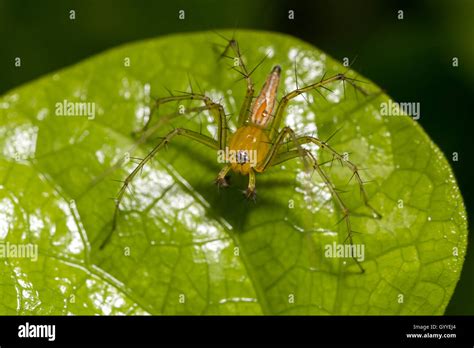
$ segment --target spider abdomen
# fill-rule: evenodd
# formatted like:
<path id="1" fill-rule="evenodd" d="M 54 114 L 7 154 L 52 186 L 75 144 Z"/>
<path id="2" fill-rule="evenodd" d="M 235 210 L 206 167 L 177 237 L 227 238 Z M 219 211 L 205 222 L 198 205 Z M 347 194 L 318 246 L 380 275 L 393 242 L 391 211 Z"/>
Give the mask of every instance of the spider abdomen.
<path id="1" fill-rule="evenodd" d="M 232 136 L 229 143 L 229 155 L 227 160 L 231 165 L 232 170 L 243 175 L 248 175 L 251 168 L 258 171 L 258 164 L 264 160 L 270 148 L 270 142 L 265 130 L 253 125 L 248 125 L 238 128 L 237 130 Z"/>

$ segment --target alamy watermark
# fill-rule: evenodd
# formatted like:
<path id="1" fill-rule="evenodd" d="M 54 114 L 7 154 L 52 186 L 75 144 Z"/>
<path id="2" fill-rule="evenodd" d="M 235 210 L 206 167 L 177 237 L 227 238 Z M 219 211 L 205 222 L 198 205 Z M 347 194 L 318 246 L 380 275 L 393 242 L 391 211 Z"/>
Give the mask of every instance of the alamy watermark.
<path id="1" fill-rule="evenodd" d="M 400 102 L 400 103 L 390 100 L 387 102 L 382 102 L 380 105 L 380 112 L 382 116 L 403 116 L 407 115 L 411 117 L 415 120 L 418 120 L 420 117 L 420 102 Z"/>
<path id="2" fill-rule="evenodd" d="M 217 159 L 218 163 L 231 163 L 244 164 L 249 163 L 251 167 L 255 167 L 257 164 L 257 150 L 232 150 L 227 147 L 226 146 L 225 150 L 218 150 L 217 155 Z"/>
<path id="3" fill-rule="evenodd" d="M 55 324 L 31 324 L 27 322 L 18 326 L 18 338 L 45 338 L 49 341 L 55 341 Z"/>
<path id="4" fill-rule="evenodd" d="M 331 244 L 326 244 L 324 249 L 325 251 L 324 255 L 328 258 L 355 258 L 359 262 L 363 262 L 365 258 L 365 244 L 341 244 L 334 242 Z"/>
<path id="5" fill-rule="evenodd" d="M 0 243 L 0 258 L 26 258 L 30 259 L 35 262 L 38 260 L 38 245 L 29 243 L 27 244 L 18 244 L 7 242 L 3 242 L 5 243 Z"/>
<path id="6" fill-rule="evenodd" d="M 95 102 L 72 102 L 65 99 L 61 102 L 57 102 L 55 105 L 55 112 L 56 116 L 79 116 L 86 117 L 90 120 L 95 118 Z"/>

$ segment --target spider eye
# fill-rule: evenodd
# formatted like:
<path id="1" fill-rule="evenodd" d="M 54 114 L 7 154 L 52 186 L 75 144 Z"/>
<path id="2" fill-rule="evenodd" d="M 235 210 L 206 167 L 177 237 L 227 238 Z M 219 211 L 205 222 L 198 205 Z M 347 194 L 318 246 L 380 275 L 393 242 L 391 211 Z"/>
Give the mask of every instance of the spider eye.
<path id="1" fill-rule="evenodd" d="M 245 164 L 245 163 L 249 162 L 249 157 L 247 151 L 243 151 L 241 150 L 237 152 L 237 154 L 236 159 L 237 163 L 241 164 Z"/>

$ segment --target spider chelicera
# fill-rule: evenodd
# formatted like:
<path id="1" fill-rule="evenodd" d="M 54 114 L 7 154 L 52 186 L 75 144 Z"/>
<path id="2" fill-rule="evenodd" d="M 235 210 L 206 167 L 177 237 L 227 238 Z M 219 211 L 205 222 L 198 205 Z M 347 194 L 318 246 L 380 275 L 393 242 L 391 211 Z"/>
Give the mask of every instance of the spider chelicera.
<path id="1" fill-rule="evenodd" d="M 228 134 L 227 120 L 223 106 L 203 94 L 187 93 L 156 99 L 147 122 L 140 133 L 149 135 L 157 130 L 157 126 L 150 126 L 150 122 L 159 105 L 171 102 L 189 100 L 203 101 L 203 106 L 186 109 L 188 114 L 209 111 L 217 122 L 217 139 L 210 137 L 189 129 L 181 128 L 174 129 L 164 136 L 146 157 L 142 159 L 124 181 L 115 201 L 115 209 L 111 231 L 100 247 L 103 248 L 116 227 L 120 209 L 120 204 L 127 188 L 145 165 L 149 161 L 176 136 L 182 136 L 202 144 L 216 151 L 225 151 L 225 165 L 219 173 L 215 181 L 219 188 L 229 187 L 228 175 L 230 171 L 249 176 L 248 185 L 243 194 L 249 199 L 256 200 L 256 173 L 263 173 L 271 167 L 292 159 L 301 158 L 306 166 L 310 165 L 320 176 L 330 191 L 341 211 L 348 231 L 347 240 L 353 245 L 353 232 L 350 221 L 350 212 L 334 185 L 319 163 L 315 155 L 301 145 L 313 143 L 317 145 L 322 151 L 326 151 L 352 172 L 359 185 L 363 203 L 372 210 L 374 218 L 379 218 L 380 214 L 371 206 L 361 178 L 357 166 L 330 146 L 327 142 L 308 135 L 299 136 L 289 127 L 280 127 L 289 102 L 299 95 L 316 90 L 336 81 L 346 82 L 357 88 L 355 80 L 341 73 L 327 78 L 323 77 L 318 81 L 301 88 L 296 89 L 282 97 L 275 110 L 276 99 L 282 68 L 278 65 L 274 66 L 267 78 L 258 96 L 254 99 L 254 86 L 249 71 L 244 63 L 237 41 L 232 39 L 228 43 L 222 56 L 226 56 L 229 49 L 233 51 L 238 65 L 238 71 L 245 78 L 247 85 L 244 101 L 239 113 L 237 128 L 234 134 Z M 365 271 L 358 260 L 353 257 L 362 272 Z M 177 117 L 178 113 L 171 116 Z"/>

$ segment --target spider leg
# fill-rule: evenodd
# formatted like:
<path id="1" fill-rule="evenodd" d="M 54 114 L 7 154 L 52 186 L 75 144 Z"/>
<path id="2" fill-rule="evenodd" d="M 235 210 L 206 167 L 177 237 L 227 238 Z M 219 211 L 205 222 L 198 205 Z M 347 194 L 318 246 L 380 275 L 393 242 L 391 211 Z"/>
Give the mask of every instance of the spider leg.
<path id="1" fill-rule="evenodd" d="M 270 148 L 264 159 L 253 168 L 250 169 L 249 176 L 249 182 L 247 190 L 244 193 L 247 199 L 251 199 L 255 201 L 256 197 L 256 189 L 255 191 L 256 181 L 255 172 L 264 172 L 271 164 L 274 160 L 277 155 L 287 136 L 290 136 L 293 141 L 299 155 L 303 160 L 306 168 L 307 166 L 305 151 L 300 145 L 297 141 L 297 137 L 292 129 L 288 127 L 286 127 L 277 135 L 276 139 Z"/>
<path id="2" fill-rule="evenodd" d="M 141 134 L 143 133 L 147 130 L 151 123 L 151 120 L 154 114 L 158 112 L 159 107 L 164 104 L 176 101 L 187 100 L 203 100 L 200 96 L 192 94 L 185 94 L 181 95 L 172 95 L 168 97 L 158 98 L 155 99 L 152 104 L 150 110 L 150 114 L 148 117 L 148 119 L 143 127 L 143 128 L 136 132 L 134 133 Z"/>
<path id="3" fill-rule="evenodd" d="M 204 106 L 190 108 L 186 110 L 186 114 L 197 113 L 208 110 L 207 111 L 211 112 L 217 122 L 217 140 L 219 145 L 219 149 L 223 149 L 226 147 L 227 137 L 227 121 L 224 109 L 222 105 L 214 102 L 209 98 L 205 96 L 199 96 L 199 99 L 195 94 L 194 99 L 198 99 L 203 100 L 205 104 Z M 145 130 L 138 142 L 142 143 L 147 140 L 150 136 L 152 134 L 162 127 L 163 123 L 183 115 L 183 114 L 179 112 L 175 112 L 168 115 L 162 117 L 159 122 L 156 123 L 152 126 Z"/>
<path id="4" fill-rule="evenodd" d="M 338 81 L 348 82 L 350 84 L 355 88 L 363 93 L 367 95 L 367 92 L 363 89 L 355 84 L 354 79 L 347 77 L 345 73 L 340 73 L 325 79 L 324 77 L 319 81 L 315 83 L 310 84 L 304 87 L 298 88 L 284 95 L 280 101 L 276 110 L 274 118 L 271 125 L 270 138 L 272 139 L 278 131 L 282 121 L 284 114 L 289 102 L 293 99 L 302 94 L 314 90 L 318 91 L 318 88 L 323 88 L 327 89 L 326 85 Z"/>
<path id="5" fill-rule="evenodd" d="M 249 180 L 247 189 L 244 192 L 245 197 L 250 200 L 256 201 L 256 176 L 255 171 L 251 168 L 250 167 L 249 176 Z"/>
<path id="6" fill-rule="evenodd" d="M 313 143 L 319 146 L 322 150 L 327 152 L 331 154 L 336 159 L 340 161 L 343 165 L 345 167 L 352 171 L 352 177 L 356 177 L 355 178 L 358 184 L 364 205 L 372 211 L 374 218 L 379 219 L 383 216 L 369 203 L 369 199 L 366 191 L 364 187 L 364 182 L 361 178 L 358 167 L 344 156 L 338 152 L 327 143 L 315 137 L 307 136 L 303 136 L 297 139 L 297 141 L 300 145 L 309 143 Z"/>
<path id="7" fill-rule="evenodd" d="M 120 210 L 120 204 L 124 198 L 124 194 L 134 178 L 140 172 L 147 162 L 148 162 L 164 147 L 176 136 L 180 135 L 217 150 L 219 149 L 219 145 L 217 141 L 209 137 L 188 129 L 180 128 L 176 128 L 167 134 L 153 149 L 146 157 L 142 159 L 131 173 L 127 177 L 123 182 L 122 186 L 115 200 L 115 209 L 112 224 L 112 228 L 107 236 L 100 246 L 100 249 L 103 249 L 116 229 L 117 225 L 117 222 Z"/>
<path id="8" fill-rule="evenodd" d="M 229 183 L 227 175 L 231 168 L 231 165 L 229 164 L 225 166 L 224 166 L 219 173 L 215 181 L 215 182 L 218 187 L 218 189 L 222 187 L 222 188 L 226 188 L 229 187 Z"/>
<path id="9" fill-rule="evenodd" d="M 254 91 L 254 85 L 249 72 L 243 60 L 242 55 L 239 48 L 237 40 L 231 40 L 229 43 L 237 57 L 239 65 L 240 65 L 241 73 L 245 79 L 247 84 L 246 93 L 239 113 L 238 124 L 239 127 L 242 126 L 247 119 L 250 111 L 250 107 L 253 99 Z"/>
<path id="10" fill-rule="evenodd" d="M 227 122 L 223 108 L 220 104 L 214 103 L 211 106 L 206 105 L 198 107 L 193 107 L 186 110 L 186 114 L 199 113 L 208 110 L 214 111 L 214 115 L 217 119 L 218 127 L 218 142 L 223 150 L 225 148 L 227 140 Z M 172 113 L 162 116 L 159 121 L 151 126 L 138 138 L 134 144 L 126 153 L 131 153 L 140 145 L 148 141 L 152 135 L 162 127 L 164 122 L 172 120 L 183 115 L 177 111 Z M 127 161 L 125 156 L 123 157 L 112 166 L 94 179 L 94 182 L 98 182 L 103 178 L 109 175 L 114 171 L 119 168 Z"/>
<path id="11" fill-rule="evenodd" d="M 287 151 L 284 151 L 277 154 L 272 161 L 270 165 L 270 167 L 275 166 L 282 163 L 292 159 L 299 158 L 301 158 L 301 154 L 300 151 L 296 150 L 291 150 Z M 304 156 L 307 156 L 306 151 L 307 153 L 307 150 L 303 150 L 304 152 Z"/>
<path id="12" fill-rule="evenodd" d="M 329 189 L 333 197 L 337 203 L 343 215 L 342 221 L 344 219 L 348 233 L 346 240 L 349 240 L 350 245 L 353 246 L 353 232 L 351 228 L 350 216 L 350 212 L 342 199 L 337 191 L 335 186 L 321 167 L 314 156 L 308 150 L 304 150 L 304 156 L 308 157 L 312 160 L 313 164 L 313 168 L 317 171 L 319 175 Z M 282 152 L 275 156 L 271 166 L 276 165 L 295 158 L 301 157 L 301 153 L 295 149 L 290 151 Z M 365 271 L 361 264 L 354 255 L 351 255 L 353 260 L 354 260 L 362 273 L 366 272 Z"/>
<path id="13" fill-rule="evenodd" d="M 252 74 L 256 67 L 253 70 L 249 71 L 243 59 L 242 53 L 241 53 L 237 39 L 231 38 L 233 39 L 226 39 L 228 42 L 224 50 L 219 57 L 222 57 L 228 58 L 233 60 L 232 69 L 238 72 L 246 82 L 247 85 L 246 92 L 239 114 L 237 126 L 239 127 L 242 126 L 248 118 L 250 111 L 250 107 L 253 99 L 254 93 L 254 84 L 251 78 L 251 74 Z M 235 57 L 230 57 L 227 53 L 229 49 L 233 51 Z"/>
<path id="14" fill-rule="evenodd" d="M 275 158 L 278 154 L 281 147 L 286 142 L 284 142 L 287 136 L 290 136 L 291 140 L 296 148 L 298 152 L 300 157 L 302 158 L 304 162 L 305 168 L 308 168 L 306 160 L 305 151 L 298 142 L 295 134 L 293 130 L 289 127 L 284 127 L 281 131 L 276 137 L 275 140 L 265 158 L 260 164 L 259 162 L 255 168 L 256 172 L 263 172 L 271 165 Z"/>
<path id="15" fill-rule="evenodd" d="M 246 81 L 247 86 L 246 91 L 245 97 L 240 110 L 238 120 L 238 127 L 242 126 L 248 118 L 249 113 L 254 94 L 254 84 L 251 78 L 251 72 L 249 72 L 243 59 L 238 43 L 235 39 L 231 39 L 228 44 L 228 45 L 233 51 L 237 59 L 234 63 L 233 69 L 239 72 L 243 77 Z M 237 66 L 240 67 L 238 71 Z M 236 67 L 235 63 L 239 64 L 237 65 Z"/>
<path id="16" fill-rule="evenodd" d="M 332 195 L 338 204 L 342 212 L 343 216 L 342 220 L 346 221 L 345 222 L 348 233 L 346 240 L 349 240 L 350 245 L 353 246 L 353 241 L 350 217 L 350 212 L 337 191 L 335 186 L 320 166 L 317 161 L 315 157 L 309 151 L 307 153 L 313 161 L 314 165 L 314 169 L 316 170 L 331 192 Z M 360 262 L 357 260 L 356 256 L 352 254 L 351 256 L 356 263 L 362 273 L 366 272 L 365 271 Z M 353 248 L 350 249 L 353 250 Z"/>
<path id="17" fill-rule="evenodd" d="M 337 159 L 344 167 L 349 169 L 352 173 L 351 179 L 355 177 L 360 189 L 361 196 L 363 200 L 364 205 L 371 210 L 374 218 L 379 219 L 383 216 L 369 203 L 369 198 L 366 191 L 364 187 L 365 182 L 361 178 L 358 167 L 354 163 L 349 160 L 343 155 L 338 152 L 327 143 L 327 141 L 323 141 L 315 137 L 307 136 L 303 136 L 296 139 L 300 145 L 311 143 L 316 144 L 323 151 L 325 151 L 332 155 L 333 159 Z M 277 155 L 282 155 L 281 159 L 282 159 L 289 155 L 285 152 L 281 152 Z M 280 162 L 271 165 L 282 163 L 280 159 Z"/>
<path id="18" fill-rule="evenodd" d="M 146 123 L 142 129 L 134 134 L 142 134 L 146 133 L 150 126 L 152 118 L 152 116 L 158 112 L 159 106 L 171 102 L 190 100 L 190 101 L 195 100 L 202 101 L 206 107 L 206 108 L 200 110 L 209 110 L 217 121 L 219 126 L 219 130 L 218 139 L 226 139 L 225 134 L 227 130 L 227 123 L 224 110 L 222 105 L 213 101 L 208 97 L 204 95 L 195 93 L 186 93 L 179 95 L 175 95 L 156 99 L 153 104 L 150 111 L 150 115 Z M 167 117 L 162 117 L 155 126 L 160 126 L 171 118 L 174 118 L 188 113 L 194 110 L 199 110 L 199 108 L 190 108 L 187 113 L 178 112 L 174 113 Z"/>

